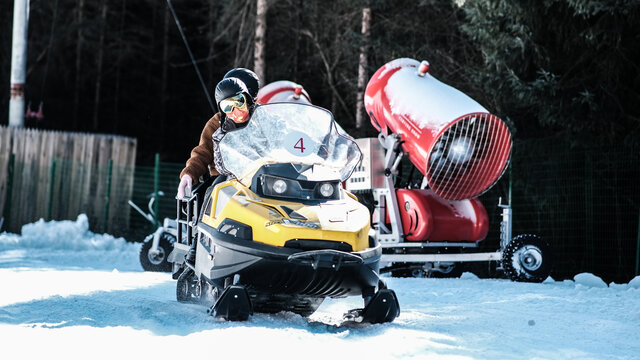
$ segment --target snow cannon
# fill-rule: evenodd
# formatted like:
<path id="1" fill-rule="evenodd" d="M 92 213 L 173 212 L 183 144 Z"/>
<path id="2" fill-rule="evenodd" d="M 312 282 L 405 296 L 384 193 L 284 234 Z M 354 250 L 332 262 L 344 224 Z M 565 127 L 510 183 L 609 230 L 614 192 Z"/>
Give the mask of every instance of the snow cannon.
<path id="1" fill-rule="evenodd" d="M 429 73 L 429 62 L 405 58 L 400 58 L 385 64 L 371 78 L 365 91 L 365 107 L 374 127 L 385 136 L 392 133 L 400 136 L 402 149 L 417 168 L 424 176 L 428 186 L 439 196 L 448 200 L 460 200 L 474 198 L 490 189 L 499 179 L 508 165 L 512 146 L 511 134 L 505 123 L 464 93 L 438 80 Z"/>
<path id="2" fill-rule="evenodd" d="M 312 104 L 309 94 L 304 89 L 301 85 L 291 81 L 282 80 L 267 84 L 259 90 L 257 97 L 259 103 L 263 104 L 281 102 L 287 102 L 307 104 Z"/>

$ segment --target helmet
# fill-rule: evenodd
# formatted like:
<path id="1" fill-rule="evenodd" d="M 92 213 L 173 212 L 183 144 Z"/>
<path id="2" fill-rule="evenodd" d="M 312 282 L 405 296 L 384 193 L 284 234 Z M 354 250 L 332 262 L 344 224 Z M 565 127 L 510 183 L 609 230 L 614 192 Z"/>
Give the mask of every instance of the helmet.
<path id="1" fill-rule="evenodd" d="M 242 94 L 242 93 L 249 94 L 249 92 L 245 84 L 240 79 L 233 77 L 225 78 L 218 83 L 215 90 L 215 96 L 216 102 L 218 106 L 222 100 L 226 99 L 235 95 Z"/>
<path id="2" fill-rule="evenodd" d="M 217 85 L 215 91 L 215 96 L 217 105 L 222 117 L 221 126 L 224 131 L 229 131 L 246 126 L 246 123 L 242 124 L 235 124 L 234 121 L 228 121 L 228 116 L 222 111 L 221 102 L 224 100 L 237 95 L 243 95 L 249 112 L 251 114 L 253 107 L 253 99 L 249 94 L 246 85 L 240 80 L 233 77 L 222 79 Z"/>
<path id="3" fill-rule="evenodd" d="M 233 77 L 239 79 L 247 86 L 248 92 L 252 98 L 256 99 L 260 86 L 260 82 L 258 76 L 252 71 L 248 69 L 244 68 L 236 68 L 231 70 L 224 75 L 224 79 Z"/>

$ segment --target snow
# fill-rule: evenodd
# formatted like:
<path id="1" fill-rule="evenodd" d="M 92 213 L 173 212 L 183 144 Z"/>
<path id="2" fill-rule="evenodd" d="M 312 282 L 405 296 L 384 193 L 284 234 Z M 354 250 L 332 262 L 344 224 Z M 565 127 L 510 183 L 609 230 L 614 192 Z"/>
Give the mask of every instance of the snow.
<path id="1" fill-rule="evenodd" d="M 389 101 L 392 113 L 400 115 L 407 115 L 422 129 L 429 129 L 436 134 L 450 123 L 462 116 L 474 113 L 487 113 L 488 111 L 474 100 L 460 91 L 439 81 L 429 73 L 421 77 L 416 74 L 416 66 L 420 65 L 416 60 L 408 59 L 399 59 L 384 66 L 386 71 L 400 67 L 389 79 L 384 91 Z"/>
<path id="2" fill-rule="evenodd" d="M 391 71 L 398 68 L 407 67 L 412 67 L 417 68 L 420 64 L 420 62 L 414 59 L 408 58 L 399 58 L 391 61 L 384 65 L 384 69 L 379 74 L 378 78 L 382 78 Z"/>
<path id="3" fill-rule="evenodd" d="M 301 95 L 296 99 L 293 89 L 297 87 L 302 87 L 302 86 L 294 82 L 286 80 L 280 80 L 268 84 L 264 86 L 259 90 L 257 98 L 264 102 L 264 96 L 270 96 L 267 103 L 288 102 L 311 104 L 310 97 L 306 90 L 303 89 Z"/>
<path id="4" fill-rule="evenodd" d="M 604 288 L 608 286 L 601 278 L 589 273 L 579 273 L 574 278 L 575 283 L 578 284 L 589 287 L 595 287 Z"/>
<path id="5" fill-rule="evenodd" d="M 140 246 L 109 235 L 94 234 L 88 230 L 84 216 L 73 222 L 39 222 L 25 226 L 21 235 L 2 233 L 0 240 L 0 357 L 7 359 L 63 358 L 67 359 L 218 358 L 230 357 L 272 359 L 290 358 L 321 359 L 356 357 L 378 359 L 522 359 L 637 359 L 640 347 L 636 334 L 640 333 L 640 276 L 626 284 L 603 285 L 594 274 L 579 274 L 574 280 L 556 281 L 549 277 L 543 284 L 516 283 L 501 279 L 481 279 L 468 271 L 459 279 L 385 278 L 398 295 L 403 312 L 393 323 L 355 327 L 338 326 L 342 313 L 362 304 L 359 298 L 329 299 L 308 319 L 289 313 L 270 315 L 256 314 L 247 322 L 236 323 L 216 320 L 207 315 L 205 306 L 178 303 L 175 299 L 175 282 L 168 273 L 142 273 L 137 257 Z"/>

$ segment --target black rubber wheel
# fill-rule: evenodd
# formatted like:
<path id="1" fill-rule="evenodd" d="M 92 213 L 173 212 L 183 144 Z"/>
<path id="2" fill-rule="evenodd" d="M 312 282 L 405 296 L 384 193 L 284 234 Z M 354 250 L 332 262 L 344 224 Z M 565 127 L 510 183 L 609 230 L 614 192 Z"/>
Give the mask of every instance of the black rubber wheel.
<path id="1" fill-rule="evenodd" d="M 455 263 L 446 269 L 442 269 L 442 271 L 437 271 L 435 270 L 429 271 L 428 276 L 432 278 L 459 278 L 464 271 L 464 263 Z"/>
<path id="2" fill-rule="evenodd" d="M 177 301 L 185 303 L 186 302 L 190 302 L 191 296 L 190 298 L 189 287 L 187 280 L 182 278 L 179 278 L 177 282 L 176 291 L 176 297 Z"/>
<path id="3" fill-rule="evenodd" d="M 186 269 L 187 274 L 184 276 L 182 275 L 178 278 L 176 286 L 176 298 L 179 302 L 188 303 L 200 303 L 203 297 L 202 294 L 202 284 L 200 280 L 196 278 L 192 270 L 190 269 Z"/>
<path id="4" fill-rule="evenodd" d="M 155 255 L 151 255 L 149 251 L 151 248 L 153 241 L 152 239 L 143 243 L 140 252 L 139 256 L 142 267 L 145 271 L 166 272 L 172 272 L 172 264 L 167 261 L 168 256 L 173 249 L 173 243 L 177 239 L 172 235 L 167 233 L 163 233 L 159 240 L 158 248 L 159 254 Z"/>
<path id="5" fill-rule="evenodd" d="M 542 282 L 550 275 L 553 265 L 553 259 L 551 249 L 548 243 L 538 236 L 531 234 L 525 234 L 513 238 L 503 251 L 502 260 L 502 266 L 507 277 L 514 281 L 525 282 Z"/>
<path id="6" fill-rule="evenodd" d="M 399 278 L 423 278 L 428 276 L 427 272 L 423 268 L 423 264 L 411 264 L 407 263 L 407 264 L 396 265 L 396 267 L 392 268 L 390 272 L 392 277 Z"/>

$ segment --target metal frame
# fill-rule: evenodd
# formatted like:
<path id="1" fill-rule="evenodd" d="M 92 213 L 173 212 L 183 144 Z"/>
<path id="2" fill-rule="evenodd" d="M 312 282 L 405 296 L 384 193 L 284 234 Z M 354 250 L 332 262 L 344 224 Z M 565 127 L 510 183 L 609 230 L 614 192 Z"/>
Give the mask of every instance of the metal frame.
<path id="1" fill-rule="evenodd" d="M 393 179 L 393 175 L 399 173 L 397 169 L 404 154 L 399 148 L 400 140 L 400 136 L 396 134 L 385 136 L 381 133 L 378 138 L 382 146 L 385 150 L 385 188 L 377 189 L 373 189 L 373 194 L 374 200 L 377 204 L 378 214 L 379 217 L 375 236 L 379 243 L 383 245 L 388 244 L 397 244 L 403 242 L 403 229 L 397 202 L 397 198 Z M 385 226 L 386 214 L 385 208 L 387 208 L 391 222 L 391 230 Z"/>
<path id="2" fill-rule="evenodd" d="M 465 248 L 472 249 L 478 247 L 478 243 L 450 242 L 405 242 L 403 230 L 393 177 L 398 173 L 398 167 L 404 155 L 400 147 L 401 141 L 400 136 L 396 134 L 385 135 L 379 134 L 378 139 L 385 150 L 384 188 L 376 188 L 372 189 L 374 199 L 378 213 L 377 225 L 372 230 L 372 235 L 381 245 L 383 249 L 388 249 L 395 252 L 391 254 L 383 253 L 381 261 L 385 263 L 423 263 L 428 264 L 441 263 L 497 261 L 502 260 L 502 252 L 512 239 L 512 210 L 510 204 L 502 204 L 500 199 L 499 206 L 502 210 L 502 220 L 500 226 L 500 249 L 494 252 L 479 252 L 444 254 L 405 254 L 397 253 L 404 249 L 431 248 Z M 385 226 L 387 211 L 391 221 L 391 229 Z M 422 188 L 426 187 L 424 180 Z"/>
<path id="3" fill-rule="evenodd" d="M 185 244 L 183 237 L 183 226 L 186 226 L 186 244 L 190 246 L 195 241 L 194 238 L 193 229 L 198 222 L 200 205 L 197 198 L 197 196 L 194 192 L 190 197 L 182 199 L 178 199 L 177 204 L 177 215 L 176 219 L 177 229 L 177 243 L 181 244 Z M 183 209 L 183 204 L 186 205 L 186 209 Z"/>

